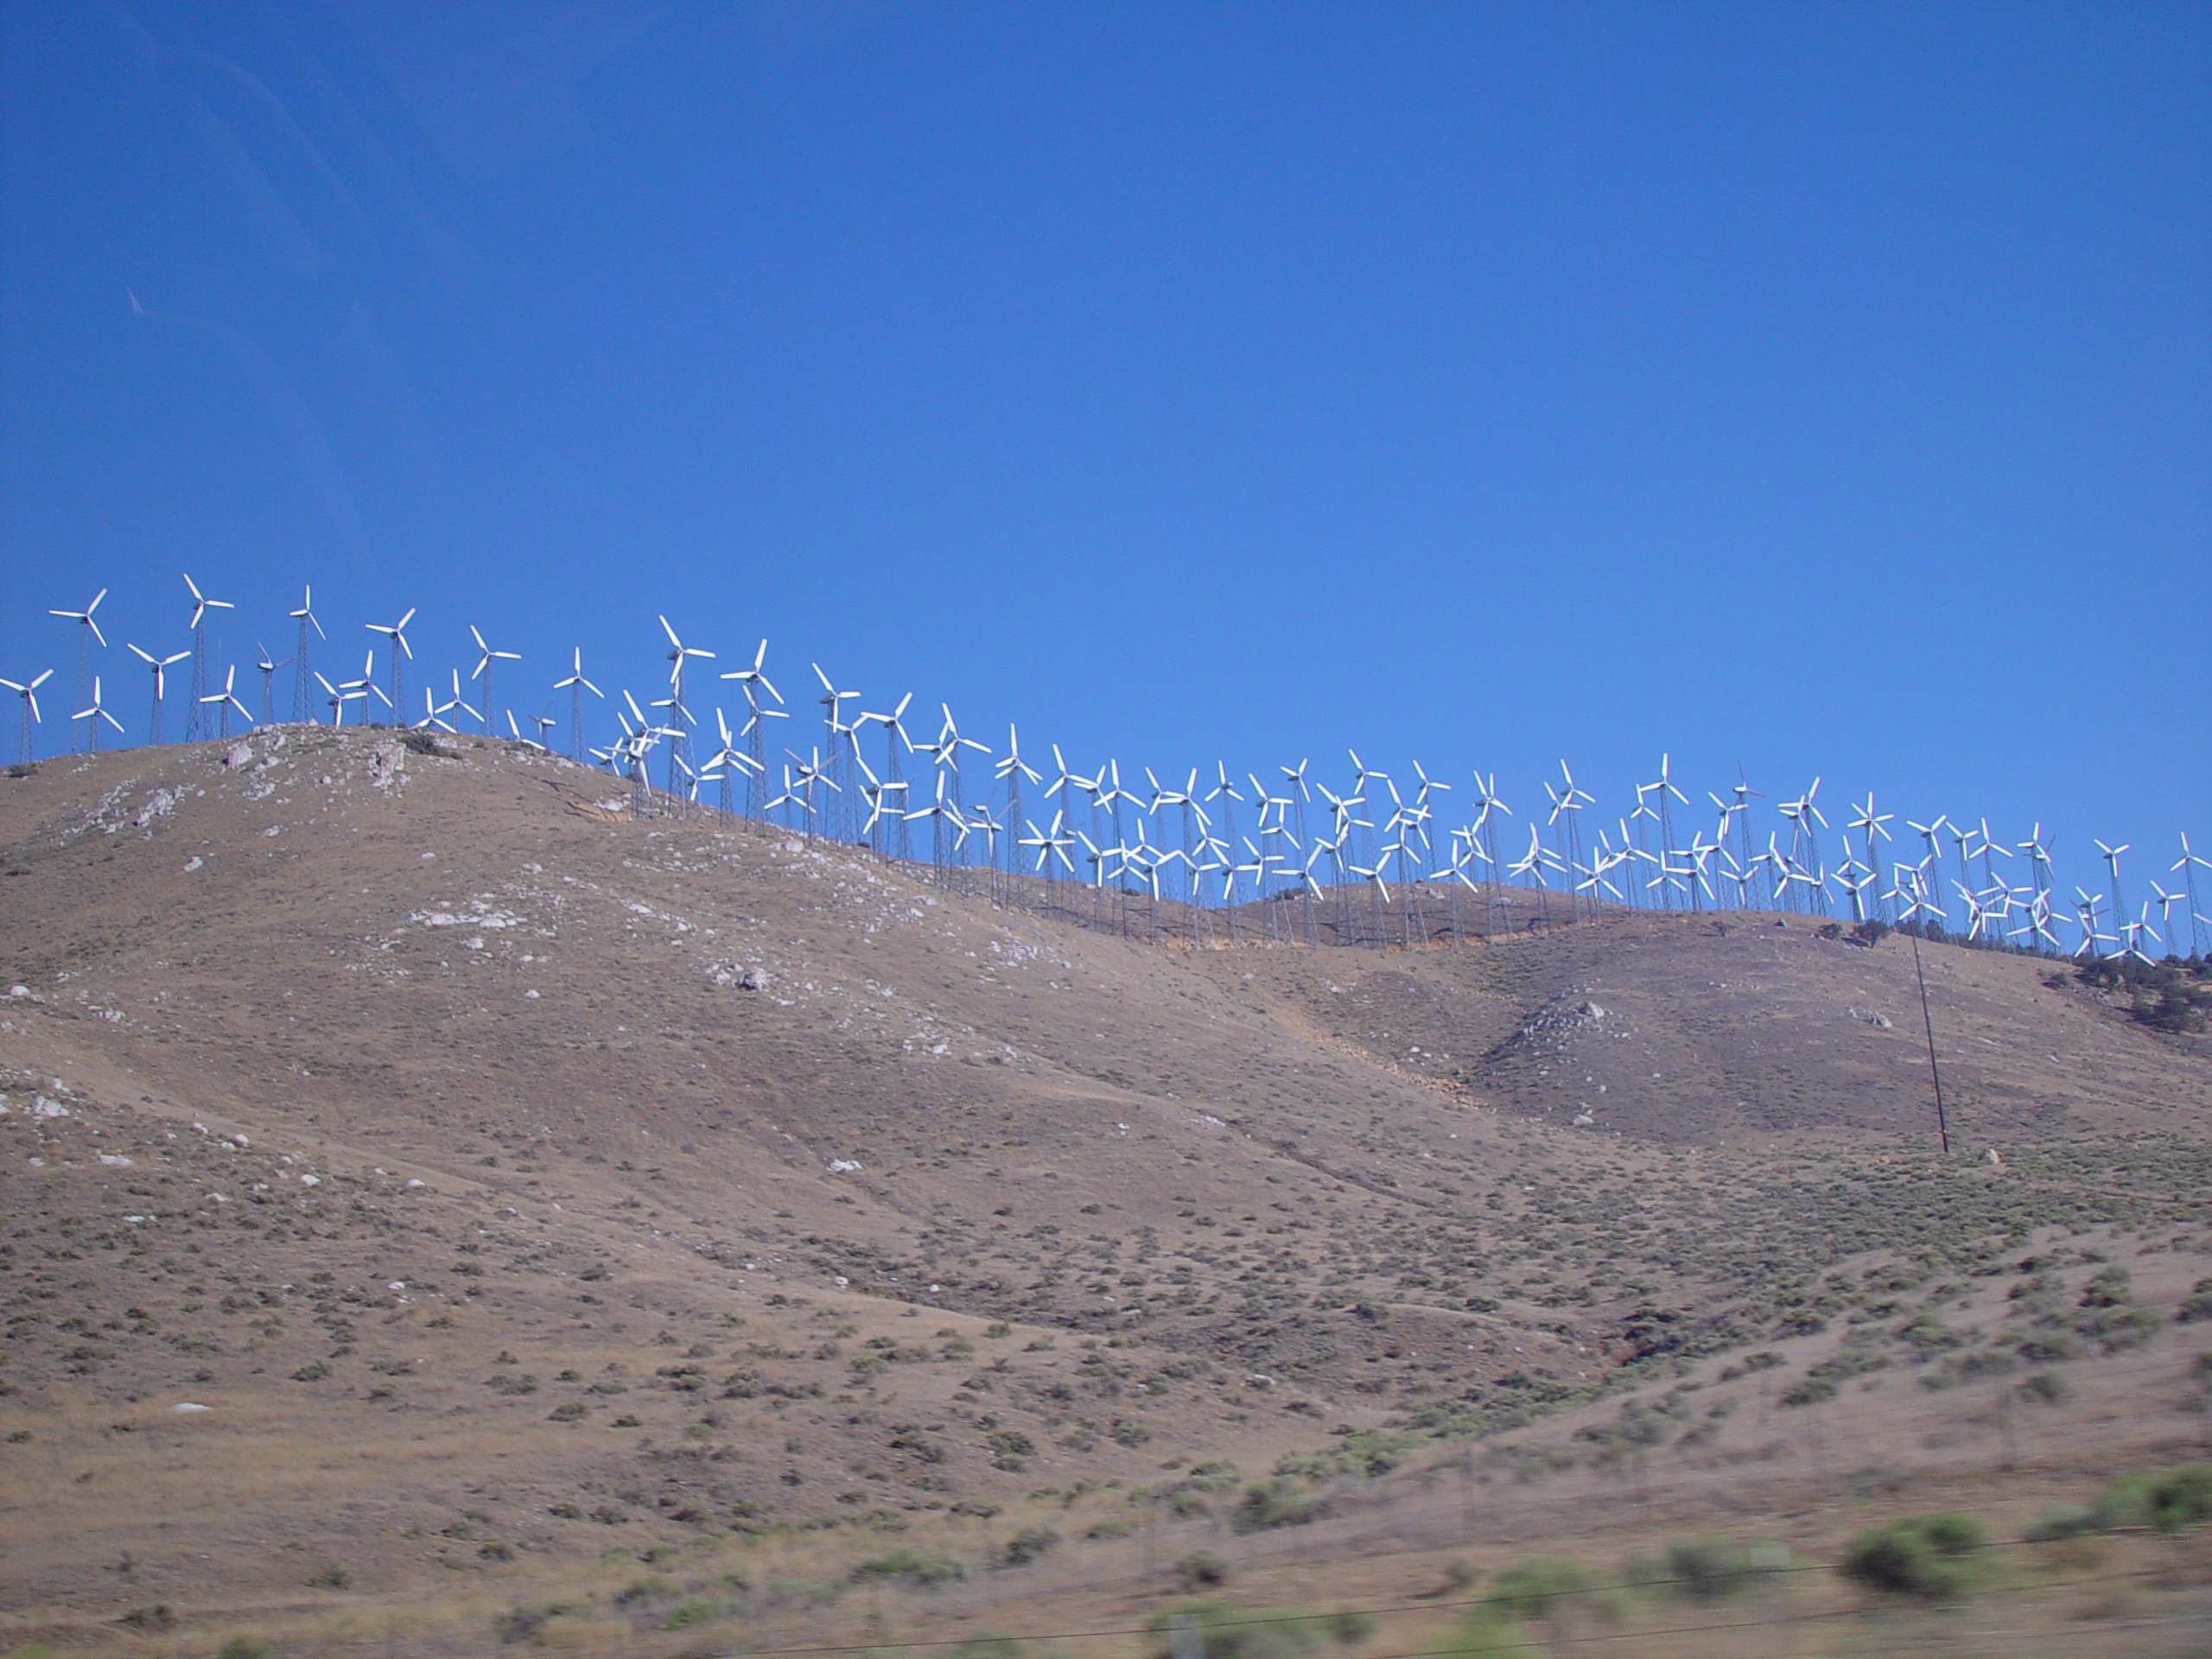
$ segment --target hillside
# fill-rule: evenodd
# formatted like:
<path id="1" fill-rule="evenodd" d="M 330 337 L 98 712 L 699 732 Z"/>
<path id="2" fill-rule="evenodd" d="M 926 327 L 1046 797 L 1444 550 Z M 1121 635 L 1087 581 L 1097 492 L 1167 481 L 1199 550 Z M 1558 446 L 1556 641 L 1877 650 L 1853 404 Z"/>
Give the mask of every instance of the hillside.
<path id="1" fill-rule="evenodd" d="M 2143 1332 L 2088 1332 L 2080 1352 L 2131 1356 L 2081 1397 L 2127 1423 L 2129 1376 L 2183 1390 L 2185 1330 L 2148 1335 L 2204 1275 L 2212 1065 L 2204 1038 L 2159 1034 L 2037 960 L 1923 948 L 1956 1155 L 1936 1160 L 1910 942 L 1822 939 L 1805 918 L 1620 915 L 1540 934 L 1395 952 L 1272 945 L 1255 925 L 1235 949 L 1152 945 L 970 898 L 865 853 L 713 816 L 632 821 L 613 779 L 520 746 L 464 738 L 425 755 L 379 732 L 283 726 L 240 741 L 60 760 L 0 784 L 0 1143 L 8 1197 L 4 1608 L 22 1632 L 88 1640 L 130 1608 L 162 1604 L 205 1625 L 403 1603 L 425 1584 L 499 1602 L 564 1565 L 737 1541 L 856 1560 L 897 1534 L 982 1568 L 1039 1509 L 1119 1504 L 1148 1483 L 1170 1518 L 1223 1507 L 1194 1465 L 1387 1477 L 1421 1434 L 1478 1436 L 1491 1456 L 1618 1418 L 1622 1389 L 1719 1375 L 1749 1351 L 1783 1385 L 1857 1348 L 1840 1310 L 1928 1295 L 1942 1260 L 1992 1268 L 1936 1296 L 1991 1343 L 2013 1315 L 2124 1259 Z M 1940 1367 L 1972 1344 L 1898 1337 L 1884 1361 Z M 1926 1408 L 1948 1422 L 1969 1396 L 1935 1391 Z M 1133 1558 L 1121 1595 L 1159 1592 Z"/>

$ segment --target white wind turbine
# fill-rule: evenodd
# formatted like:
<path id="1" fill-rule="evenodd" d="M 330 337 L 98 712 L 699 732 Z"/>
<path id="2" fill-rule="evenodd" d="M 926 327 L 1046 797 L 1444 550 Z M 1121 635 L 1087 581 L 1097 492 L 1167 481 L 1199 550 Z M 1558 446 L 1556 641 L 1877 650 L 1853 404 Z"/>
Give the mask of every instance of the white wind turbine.
<path id="1" fill-rule="evenodd" d="M 1876 914 L 1873 919 L 1887 923 L 1887 902 L 1881 890 L 1884 878 L 1878 838 L 1892 838 L 1885 826 L 1896 815 L 1876 813 L 1874 794 L 1871 790 L 1866 800 L 1853 808 L 1854 815 L 1848 826 L 1860 831 L 1865 845 L 1871 882 L 1875 893 Z"/>
<path id="2" fill-rule="evenodd" d="M 189 652 L 181 652 L 160 659 L 132 643 L 126 642 L 126 647 L 148 664 L 151 671 L 152 689 L 148 740 L 149 745 L 158 746 L 163 742 L 163 722 L 166 671 L 170 666 L 189 656 Z"/>
<path id="3" fill-rule="evenodd" d="M 1751 788 L 1740 761 L 1738 782 L 1732 788 L 1733 801 L 1731 810 L 1737 818 L 1738 855 L 1742 878 L 1738 887 L 1744 910 L 1756 908 L 1756 895 L 1751 888 L 1758 863 L 1754 850 L 1755 839 L 1749 802 L 1753 798 L 1764 798 L 1764 793 Z"/>
<path id="4" fill-rule="evenodd" d="M 315 636 L 327 639 L 311 608 L 311 587 L 303 587 L 302 606 L 288 614 L 299 625 L 294 664 L 296 669 L 292 719 L 303 723 L 312 720 L 312 704 L 308 682 L 311 677 L 309 631 L 312 627 Z"/>
<path id="5" fill-rule="evenodd" d="M 722 709 L 717 705 L 715 714 L 721 744 L 707 764 L 707 770 L 715 773 L 720 785 L 719 807 L 725 817 L 734 815 L 732 781 L 733 769 L 742 770 L 750 775 L 753 763 L 750 756 L 736 749 L 736 735 L 732 734 Z"/>
<path id="6" fill-rule="evenodd" d="M 1594 797 L 1577 787 L 1565 759 L 1560 761 L 1565 788 L 1557 790 L 1547 781 L 1544 787 L 1552 805 L 1547 823 L 1556 827 L 1564 816 L 1565 857 L 1570 874 L 1570 920 L 1579 918 L 1580 899 L 1571 874 L 1582 862 L 1579 812 L 1585 806 L 1594 804 Z M 1593 894 L 1592 913 L 1594 918 L 1598 910 Z"/>
<path id="7" fill-rule="evenodd" d="M 2190 834 L 2184 830 L 2181 834 L 2181 856 L 2175 858 L 2169 869 L 2181 876 L 2181 887 L 2190 897 L 2190 955 L 2201 958 L 2205 951 L 2203 928 L 2206 923 L 2212 923 L 2212 916 L 2205 916 L 2202 905 L 2196 901 L 2196 873 L 2200 869 L 2212 869 L 2212 861 L 2190 851 Z"/>
<path id="8" fill-rule="evenodd" d="M 227 666 L 222 688 L 202 697 L 201 702 L 215 705 L 219 723 L 217 737 L 227 739 L 229 714 L 233 707 L 251 725 L 253 717 L 235 695 L 236 664 Z"/>
<path id="9" fill-rule="evenodd" d="M 708 650 L 684 646 L 664 615 L 658 617 L 671 645 L 665 658 L 671 665 L 671 694 L 666 704 L 671 710 L 670 727 L 664 732 L 670 741 L 670 758 L 667 770 L 669 791 L 680 799 L 683 797 L 677 781 L 678 771 L 690 774 L 689 735 L 692 718 L 683 701 L 683 675 L 687 658 L 713 659 L 715 653 Z"/>
<path id="10" fill-rule="evenodd" d="M 91 652 L 94 640 L 104 649 L 106 644 L 95 619 L 95 613 L 109 590 L 103 587 L 82 611 L 49 609 L 50 614 L 79 623 L 79 658 L 75 699 L 82 702 L 87 694 L 87 688 L 92 677 Z M 75 739 L 73 728 L 72 741 L 73 753 Z"/>
<path id="11" fill-rule="evenodd" d="M 266 724 L 273 721 L 273 674 L 290 659 L 273 660 L 267 647 L 257 641 L 257 658 L 254 665 L 262 677 L 262 710 L 258 723 Z"/>
<path id="12" fill-rule="evenodd" d="M 86 709 L 79 711 L 73 718 L 87 721 L 87 753 L 96 754 L 99 738 L 99 721 L 105 718 L 119 734 L 123 730 L 121 723 L 103 707 L 100 677 L 94 675 L 92 700 Z"/>
<path id="13" fill-rule="evenodd" d="M 570 734 L 570 758 L 581 763 L 584 760 L 586 747 L 583 728 L 582 696 L 585 690 L 603 700 L 604 693 L 584 676 L 581 664 L 581 646 L 572 647 L 572 671 L 569 676 L 555 683 L 553 689 L 556 691 L 565 689 L 571 691 Z"/>
<path id="14" fill-rule="evenodd" d="M 191 710 L 188 715 L 187 741 L 207 736 L 207 723 L 200 709 L 207 702 L 204 622 L 209 610 L 235 608 L 232 602 L 208 598 L 202 594 L 188 573 L 181 575 L 194 601 L 190 627 L 193 638 L 192 656 Z"/>
<path id="15" fill-rule="evenodd" d="M 368 723 L 369 699 L 372 695 L 385 702 L 388 710 L 397 715 L 397 708 L 391 698 L 377 686 L 373 672 L 373 648 L 365 657 L 364 667 L 359 679 L 340 683 L 336 690 L 343 695 L 340 701 L 359 701 L 362 703 L 361 723 Z"/>
<path id="16" fill-rule="evenodd" d="M 1662 752 L 1660 779 L 1642 787 L 1656 794 L 1658 804 L 1656 817 L 1661 826 L 1660 889 L 1665 907 L 1672 909 L 1672 876 L 1675 872 L 1672 861 L 1675 851 L 1669 795 L 1687 806 L 1688 797 L 1670 781 L 1670 754 Z M 1639 810 L 1649 810 L 1643 807 L 1639 790 Z"/>
<path id="17" fill-rule="evenodd" d="M 2164 940 L 2168 943 L 2172 954 L 2178 955 L 2179 935 L 2173 924 L 2173 911 L 2177 905 L 2184 906 L 2184 914 L 2189 914 L 2187 894 L 2183 892 L 2169 892 L 2155 880 L 2149 883 L 2155 896 L 2154 901 L 2161 909 Z"/>
<path id="18" fill-rule="evenodd" d="M 905 861 L 911 860 L 910 840 L 906 826 L 905 807 L 907 785 L 904 772 L 904 756 L 914 748 L 903 727 L 903 716 L 914 695 L 909 690 L 889 712 L 862 711 L 855 720 L 855 739 L 859 725 L 872 721 L 884 727 L 886 737 L 886 763 L 879 793 L 898 796 L 897 811 L 880 811 L 877 816 L 889 818 L 891 830 L 887 843 L 878 846 L 882 855 Z"/>
<path id="19" fill-rule="evenodd" d="M 495 705 L 493 689 L 493 667 L 497 660 L 520 660 L 519 653 L 493 649 L 474 625 L 469 625 L 469 631 L 480 653 L 470 678 L 482 678 L 484 702 L 480 717 L 483 727 L 487 734 L 493 731 L 495 717 Z"/>
<path id="20" fill-rule="evenodd" d="M 779 704 L 784 701 L 765 675 L 764 667 L 767 640 L 760 639 L 751 667 L 721 673 L 721 677 L 739 682 L 747 698 L 749 715 L 739 734 L 748 737 L 748 756 L 753 763 L 749 787 L 751 816 L 765 818 L 772 807 L 766 799 L 768 786 L 765 718 L 788 717 L 782 710 L 767 709 L 760 699 L 762 691 Z"/>
<path id="21" fill-rule="evenodd" d="M 1911 914 L 1900 919 L 1912 920 L 1924 912 L 1932 914 L 1936 922 L 1948 929 L 1948 918 L 1930 873 L 1941 870 L 1938 838 L 1949 822 L 1945 815 L 1939 814 L 1927 824 L 1907 819 L 1908 827 L 1923 839 L 1925 851 L 1920 871 L 1922 879 L 1915 892 L 1916 905 Z"/>
<path id="22" fill-rule="evenodd" d="M 1033 785 L 1042 785 L 1043 775 L 1027 765 L 1020 755 L 1017 728 L 1009 722 L 1007 750 L 994 765 L 994 776 L 1003 784 L 1006 792 L 1005 822 L 1007 831 L 1007 867 L 1010 873 L 1020 868 L 1013 841 L 1014 835 L 1022 823 L 1022 785 L 1025 779 Z"/>
<path id="23" fill-rule="evenodd" d="M 403 632 L 416 613 L 416 607 L 410 607 L 393 625 L 364 625 L 368 631 L 384 635 L 392 642 L 389 693 L 378 693 L 389 709 L 395 712 L 402 707 L 403 674 L 403 658 L 411 660 L 412 652 Z M 364 690 L 374 690 L 372 682 Z M 364 715 L 368 711 L 364 698 Z"/>
<path id="24" fill-rule="evenodd" d="M 34 757 L 34 726 L 43 721 L 35 695 L 36 689 L 53 675 L 54 670 L 48 667 L 24 683 L 0 678 L 0 685 L 18 695 L 20 708 L 19 765 L 27 766 L 32 764 Z"/>
<path id="25" fill-rule="evenodd" d="M 842 776 L 844 785 L 854 784 L 850 760 L 857 755 L 857 723 L 846 723 L 842 717 L 842 702 L 859 700 L 860 692 L 838 690 L 817 662 L 810 664 L 823 689 L 823 695 L 817 700 L 824 711 L 824 743 L 828 775 L 833 779 Z M 841 802 L 832 804 L 833 816 L 826 832 L 832 840 L 851 840 L 849 817 L 855 792 L 840 786 Z M 839 817 L 849 821 L 841 824 Z"/>
<path id="26" fill-rule="evenodd" d="M 2100 840 L 2093 840 L 2101 855 L 2107 864 L 2114 925 L 2125 931 L 2128 925 L 2119 874 L 2119 857 L 2130 849 L 2132 843 L 2123 843 L 2117 847 L 2109 846 Z"/>

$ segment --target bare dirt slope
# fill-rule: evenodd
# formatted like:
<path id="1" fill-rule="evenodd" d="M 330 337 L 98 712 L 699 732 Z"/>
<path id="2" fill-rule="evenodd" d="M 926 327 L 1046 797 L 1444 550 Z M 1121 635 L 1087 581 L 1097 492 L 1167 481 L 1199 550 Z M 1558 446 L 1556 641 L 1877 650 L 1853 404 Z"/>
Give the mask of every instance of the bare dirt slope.
<path id="1" fill-rule="evenodd" d="M 160 1599 L 213 1606 L 404 1586 L 433 1567 L 499 1573 L 678 1535 L 937 1526 L 986 1555 L 1032 1492 L 1154 1481 L 1177 1459 L 1262 1471 L 1331 1433 L 1491 1433 L 1618 1380 L 1802 1337 L 1791 1376 L 1840 1352 L 1808 1287 L 1831 1262 L 1878 1266 L 1930 1247 L 1990 1252 L 2035 1229 L 2187 1224 L 2212 1175 L 2202 1133 L 2212 1069 L 2199 1040 L 2149 1033 L 2034 961 L 1927 947 L 1929 984 L 1961 1157 L 1927 1157 L 1926 1057 L 1906 941 L 1866 948 L 1816 937 L 1805 918 L 1621 916 L 1537 937 L 1409 952 L 1155 947 L 995 907 L 868 856 L 757 824 L 629 817 L 613 779 L 518 746 L 461 738 L 444 756 L 409 752 L 386 734 L 289 727 L 241 741 L 55 761 L 0 785 L 0 1180 L 5 1183 L 9 1535 L 0 1581 L 29 1629 Z M 2157 1295 L 2185 1296 L 2195 1245 L 2169 1255 Z"/>

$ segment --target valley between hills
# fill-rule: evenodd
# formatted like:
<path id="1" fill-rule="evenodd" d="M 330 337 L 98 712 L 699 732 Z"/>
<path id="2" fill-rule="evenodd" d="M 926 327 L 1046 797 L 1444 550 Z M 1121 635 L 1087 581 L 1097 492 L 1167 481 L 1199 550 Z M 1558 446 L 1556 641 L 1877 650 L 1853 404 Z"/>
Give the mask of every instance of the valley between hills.
<path id="1" fill-rule="evenodd" d="M 1165 1652 L 1157 1619 L 1186 1599 L 1344 1616 L 1318 1643 L 1373 1655 L 1475 1649 L 1485 1592 L 1532 1558 L 1569 1560 L 1602 1580 L 1690 1535 L 1737 1539 L 1770 1570 L 1734 1634 L 1667 1632 L 1730 1618 L 1624 1591 L 1526 1615 L 1528 1641 L 1663 1653 L 1898 1651 L 1973 1628 L 2002 1653 L 2199 1652 L 2212 1625 L 2212 1529 L 2051 1528 L 2055 1507 L 2094 1504 L 2113 1475 L 2204 1458 L 2212 1422 L 2212 1036 L 2147 1027 L 2125 998 L 2046 958 L 1923 946 L 1953 1150 L 1939 1153 L 1910 941 L 1823 937 L 1815 917 L 1617 912 L 1548 931 L 1394 951 L 1274 944 L 1256 906 L 1234 944 L 1158 944 L 1081 925 L 1064 888 L 1006 904 L 855 849 L 711 812 L 636 818 L 621 781 L 516 742 L 280 725 L 236 741 L 52 760 L 0 782 L 0 1651 L 430 1655 L 515 1647 L 645 1656 L 936 1644 L 973 1658 Z M 1974 1511 L 2007 1547 L 1984 1592 L 1948 1607 L 1870 1596 L 1826 1569 L 1854 1529 L 1937 1509 Z"/>

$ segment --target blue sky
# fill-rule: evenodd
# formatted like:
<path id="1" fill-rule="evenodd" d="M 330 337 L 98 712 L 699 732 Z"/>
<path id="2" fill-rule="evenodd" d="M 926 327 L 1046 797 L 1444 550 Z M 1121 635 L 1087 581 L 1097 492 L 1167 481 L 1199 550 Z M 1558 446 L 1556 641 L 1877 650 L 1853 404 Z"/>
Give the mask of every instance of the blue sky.
<path id="1" fill-rule="evenodd" d="M 2211 843 L 2212 10 L 2198 5 L 1255 5 L 470 3 L 109 0 L 8 10 L 0 676 L 76 666 L 69 626 L 44 614 L 109 586 L 108 702 L 143 737 L 143 676 L 121 645 L 184 645 L 184 569 L 226 599 L 223 660 L 288 644 L 300 584 L 348 656 L 410 604 L 423 670 L 468 662 L 467 623 L 524 655 L 500 700 L 538 708 L 575 644 L 607 688 L 659 682 L 658 612 L 728 658 L 764 637 L 787 696 L 817 658 L 874 709 L 911 689 L 983 738 L 1169 771 L 1363 755 L 1465 783 L 1479 766 L 1523 809 L 1561 755 L 1614 816 L 1669 750 L 1694 796 L 1749 774 L 1777 798 L 1823 774 L 1825 803 L 1872 787 L 1903 812 L 1989 817 L 1999 836 Z"/>

